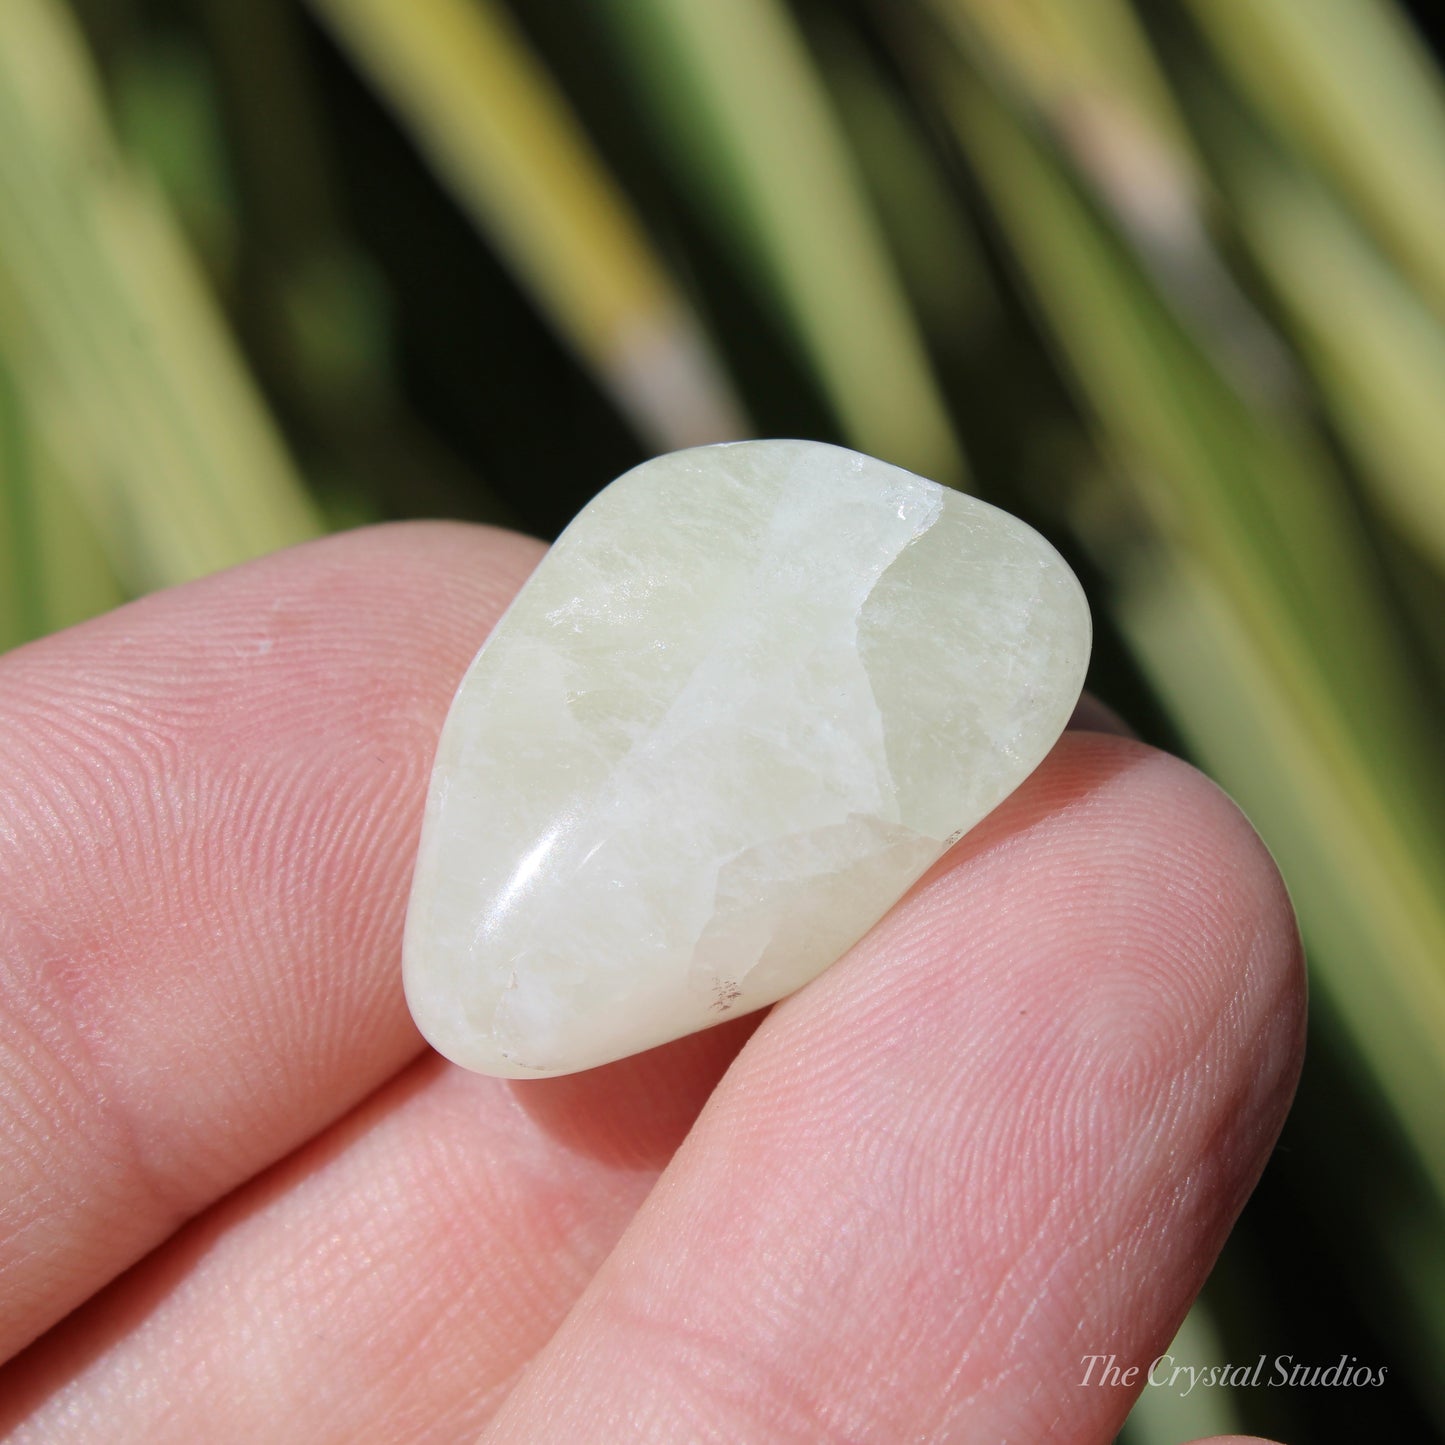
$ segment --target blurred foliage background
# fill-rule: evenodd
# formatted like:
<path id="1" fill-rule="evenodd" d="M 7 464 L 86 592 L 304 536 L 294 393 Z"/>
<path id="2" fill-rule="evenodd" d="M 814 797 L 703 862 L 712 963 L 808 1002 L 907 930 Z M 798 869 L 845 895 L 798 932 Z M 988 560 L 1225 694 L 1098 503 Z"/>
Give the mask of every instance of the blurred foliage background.
<path id="1" fill-rule="evenodd" d="M 1304 1441 L 1445 1437 L 1445 765 L 1438 742 L 1445 672 L 1445 96 L 1432 41 L 1393 0 L 406 0 L 0 0 L 0 647 L 19 643 L 133 597 L 337 526 L 444 513 L 554 534 L 598 487 L 648 453 L 750 434 L 837 439 L 1008 506 L 1052 535 L 1086 579 L 1101 630 L 1092 685 L 1154 740 L 1186 752 L 1237 796 L 1280 860 L 1301 913 L 1314 974 L 1312 1055 L 1285 1141 L 1175 1351 L 1187 1362 L 1356 1359 L 1389 1374 L 1379 1389 L 1147 1391 L 1123 1438 L 1142 1445 L 1233 1427 Z"/>

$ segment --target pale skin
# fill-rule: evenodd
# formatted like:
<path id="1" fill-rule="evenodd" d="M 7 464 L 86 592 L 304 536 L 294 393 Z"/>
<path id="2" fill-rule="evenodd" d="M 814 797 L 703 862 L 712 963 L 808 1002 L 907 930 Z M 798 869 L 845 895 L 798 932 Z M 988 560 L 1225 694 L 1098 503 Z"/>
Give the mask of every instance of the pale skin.
<path id="1" fill-rule="evenodd" d="M 488 529 L 417 523 L 332 538 L 154 597 L 0 659 L 0 1351 L 0 1437 L 51 1442 L 786 1441 L 1108 1442 L 1134 1392 L 1079 1385 L 1087 1354 L 1146 1364 L 1166 1347 L 1264 1165 L 1292 1096 L 1303 1049 L 1304 985 L 1294 917 L 1270 857 L 1236 808 L 1197 771 L 1130 738 L 1092 703 L 1021 790 L 959 845 L 843 961 L 774 1009 L 589 1074 L 514 1083 L 461 1073 L 425 1050 L 408 1017 L 398 977 L 401 926 L 431 752 L 451 692 L 492 622 L 541 554 L 539 543 Z"/>

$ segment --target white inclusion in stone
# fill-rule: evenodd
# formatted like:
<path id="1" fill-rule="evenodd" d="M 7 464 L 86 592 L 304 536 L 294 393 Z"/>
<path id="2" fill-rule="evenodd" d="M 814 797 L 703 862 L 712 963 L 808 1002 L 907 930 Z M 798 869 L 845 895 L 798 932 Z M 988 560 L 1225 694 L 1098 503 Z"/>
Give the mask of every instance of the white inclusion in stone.
<path id="1" fill-rule="evenodd" d="M 857 453 L 809 442 L 756 442 L 693 449 L 644 464 L 613 484 L 581 513 L 525 587 L 463 679 L 440 741 L 407 924 L 404 979 L 417 1024 L 442 1053 L 471 1068 L 515 1077 L 568 1072 L 604 1062 L 771 1002 L 805 983 L 851 946 L 954 839 L 1022 781 L 1056 740 L 1078 695 L 1088 654 L 1089 617 L 1075 578 L 1047 542 L 1006 514 Z"/>

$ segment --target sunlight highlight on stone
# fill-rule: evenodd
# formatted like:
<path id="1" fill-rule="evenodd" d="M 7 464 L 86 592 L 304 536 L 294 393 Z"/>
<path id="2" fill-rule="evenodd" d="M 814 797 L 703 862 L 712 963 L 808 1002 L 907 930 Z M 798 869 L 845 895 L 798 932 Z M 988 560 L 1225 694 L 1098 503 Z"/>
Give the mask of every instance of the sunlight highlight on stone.
<path id="1" fill-rule="evenodd" d="M 406 927 L 403 978 L 419 1028 L 440 1053 L 473 1070 L 517 1078 L 569 1073 L 616 1059 L 773 1002 L 816 976 L 867 931 L 946 848 L 1018 786 L 1061 734 L 1081 688 L 1090 648 L 1090 613 L 1074 575 L 1048 542 L 1010 515 L 871 458 L 817 442 L 765 441 L 696 448 L 649 461 L 610 485 L 577 516 L 526 585 L 465 674 L 439 740 Z"/>

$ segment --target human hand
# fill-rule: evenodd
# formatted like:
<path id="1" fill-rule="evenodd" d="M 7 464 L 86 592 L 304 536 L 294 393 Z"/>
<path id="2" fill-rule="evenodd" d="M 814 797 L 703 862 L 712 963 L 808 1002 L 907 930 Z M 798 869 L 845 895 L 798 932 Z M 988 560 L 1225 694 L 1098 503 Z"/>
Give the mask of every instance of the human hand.
<path id="1" fill-rule="evenodd" d="M 0 659 L 0 1357 L 0 1427 L 21 1441 L 343 1441 L 981 1441 L 1109 1441 L 1133 1392 L 1079 1385 L 1085 1355 L 1147 1362 L 1164 1348 L 1211 1266 L 1279 1131 L 1301 1062 L 1304 987 L 1293 916 L 1272 862 L 1236 808 L 1188 766 L 1122 736 L 1074 729 L 1021 789 L 951 852 L 845 959 L 772 1010 L 583 1075 L 517 1083 L 463 1073 L 423 1050 L 400 994 L 400 931 L 431 751 L 453 688 L 491 623 L 540 554 L 539 545 L 499 531 L 416 523 L 331 538 L 153 598 Z"/>

